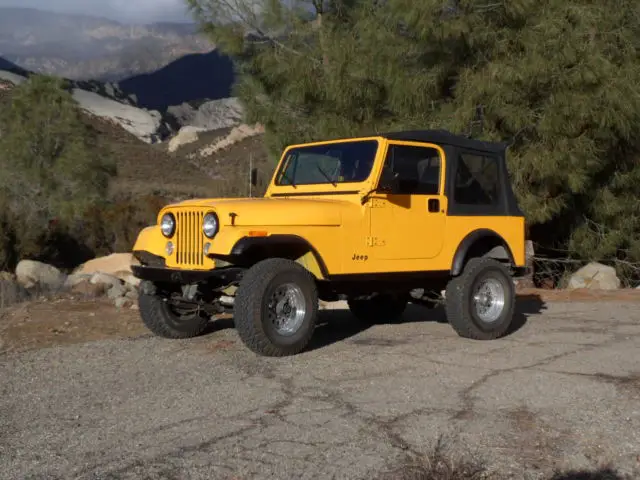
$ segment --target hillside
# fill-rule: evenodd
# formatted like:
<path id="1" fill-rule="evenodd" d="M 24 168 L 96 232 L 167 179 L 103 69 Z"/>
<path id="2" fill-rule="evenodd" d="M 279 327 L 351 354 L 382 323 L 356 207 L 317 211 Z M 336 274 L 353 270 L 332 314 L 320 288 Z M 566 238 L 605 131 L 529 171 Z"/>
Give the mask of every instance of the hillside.
<path id="1" fill-rule="evenodd" d="M 70 226 L 71 230 L 42 250 L 42 260 L 58 266 L 75 266 L 97 255 L 130 250 L 140 229 L 154 222 L 159 209 L 165 204 L 193 198 L 206 198 L 226 196 L 248 196 L 250 159 L 260 171 L 260 185 L 253 195 L 261 195 L 274 167 L 269 159 L 260 133 L 244 139 L 238 136 L 235 127 L 201 132 L 197 141 L 169 151 L 170 142 L 150 144 L 131 134 L 116 122 L 80 109 L 81 121 L 95 134 L 87 146 L 89 156 L 95 158 L 109 158 L 115 161 L 117 173 L 105 195 L 106 203 L 74 218 Z M 0 78 L 0 111 L 9 107 L 15 85 Z M 16 246 L 12 244 L 4 259 L 10 267 L 22 254 L 12 249 Z M 224 138 L 225 148 L 210 148 Z M 205 155 L 192 155 L 203 150 L 207 151 Z"/>
<path id="2" fill-rule="evenodd" d="M 118 127 L 95 118 L 87 118 L 101 134 L 103 145 L 116 153 L 118 161 L 118 178 L 113 187 L 113 196 L 133 198 L 154 195 L 158 195 L 171 201 L 200 197 L 241 196 L 248 195 L 249 160 L 252 159 L 254 166 L 260 169 L 261 187 L 274 167 L 270 162 L 261 135 L 242 140 L 220 151 L 195 161 L 187 156 L 225 137 L 233 129 L 227 128 L 203 133 L 197 142 L 178 149 L 175 153 L 168 153 L 166 143 L 151 146 L 139 141 Z"/>
<path id="3" fill-rule="evenodd" d="M 79 80 L 93 79 L 104 81 L 116 81 L 157 70 L 177 59 L 189 54 L 210 52 L 214 47 L 205 37 L 198 34 L 194 25 L 175 23 L 159 23 L 147 25 L 127 25 L 111 20 L 93 16 L 64 14 L 25 8 L 0 8 L 0 55 L 23 68 L 39 73 L 44 73 Z"/>
<path id="4" fill-rule="evenodd" d="M 126 197 L 133 198 L 137 196 L 156 195 L 170 199 L 179 199 L 201 196 L 234 195 L 248 195 L 247 181 L 251 157 L 255 167 L 260 168 L 262 183 L 270 174 L 273 166 L 267 157 L 267 152 L 260 135 L 242 140 L 212 154 L 193 160 L 193 154 L 218 141 L 231 133 L 234 128 L 230 127 L 201 132 L 197 141 L 181 147 L 172 153 L 168 152 L 168 141 L 151 145 L 139 139 L 114 122 L 83 111 L 82 115 L 83 121 L 99 134 L 96 155 L 109 150 L 117 161 L 118 177 L 113 186 L 113 197 Z M 13 83 L 0 79 L 0 108 L 4 108 L 11 100 L 11 91 L 14 87 Z"/>

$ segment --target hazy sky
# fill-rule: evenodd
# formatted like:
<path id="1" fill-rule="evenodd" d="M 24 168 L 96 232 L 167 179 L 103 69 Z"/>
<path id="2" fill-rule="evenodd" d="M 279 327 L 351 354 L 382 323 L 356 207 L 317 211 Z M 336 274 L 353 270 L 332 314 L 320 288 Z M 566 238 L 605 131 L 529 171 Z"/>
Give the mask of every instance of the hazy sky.
<path id="1" fill-rule="evenodd" d="M 71 13 L 78 13 L 102 16 L 121 21 L 129 22 L 176 21 L 191 21 L 190 17 L 186 12 L 184 0 L 0 0 L 0 7 L 24 7 Z"/>

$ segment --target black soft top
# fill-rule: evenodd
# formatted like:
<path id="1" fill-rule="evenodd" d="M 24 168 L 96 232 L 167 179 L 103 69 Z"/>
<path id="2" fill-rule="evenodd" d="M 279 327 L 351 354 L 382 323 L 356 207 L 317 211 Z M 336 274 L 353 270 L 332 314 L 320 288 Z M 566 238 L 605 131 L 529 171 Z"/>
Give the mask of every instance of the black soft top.
<path id="1" fill-rule="evenodd" d="M 473 139 L 444 130 L 413 130 L 411 131 L 401 131 L 379 134 L 377 135 L 389 140 L 410 141 L 449 145 L 455 147 L 497 153 L 503 153 L 507 147 L 507 143 L 492 142 Z"/>

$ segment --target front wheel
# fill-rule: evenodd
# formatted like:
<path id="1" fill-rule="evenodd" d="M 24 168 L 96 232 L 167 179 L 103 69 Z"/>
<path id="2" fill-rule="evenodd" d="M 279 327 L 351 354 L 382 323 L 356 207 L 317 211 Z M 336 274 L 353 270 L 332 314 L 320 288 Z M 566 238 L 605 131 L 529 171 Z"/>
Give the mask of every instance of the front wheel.
<path id="1" fill-rule="evenodd" d="M 138 300 L 141 319 L 146 327 L 153 333 L 158 336 L 165 338 L 176 339 L 184 339 L 198 336 L 205 330 L 210 320 L 197 308 L 186 307 L 182 308 L 170 302 L 168 297 L 164 297 L 159 294 L 149 294 L 141 292 Z"/>
<path id="2" fill-rule="evenodd" d="M 236 293 L 234 312 L 235 326 L 241 340 L 251 350 L 259 355 L 278 357 L 298 354 L 306 348 L 314 332 L 318 311 L 318 295 L 315 280 L 307 270 L 296 262 L 286 259 L 274 258 L 259 262 L 249 269 L 243 277 Z"/>
<path id="3" fill-rule="evenodd" d="M 515 307 L 515 290 L 512 279 L 507 269 L 502 263 L 490 258 L 474 258 L 469 261 L 460 276 L 451 280 L 446 288 L 445 307 L 447 318 L 450 324 L 461 337 L 479 340 L 488 340 L 500 338 L 508 332 L 513 319 Z"/>

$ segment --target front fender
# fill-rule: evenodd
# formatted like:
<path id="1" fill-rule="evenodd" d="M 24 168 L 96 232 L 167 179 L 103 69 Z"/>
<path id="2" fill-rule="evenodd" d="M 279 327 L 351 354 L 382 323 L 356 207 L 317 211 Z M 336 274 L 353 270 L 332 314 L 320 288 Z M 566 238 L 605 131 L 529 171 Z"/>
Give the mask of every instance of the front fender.
<path id="1" fill-rule="evenodd" d="M 226 229 L 221 229 L 211 242 L 211 247 L 209 255 L 215 256 L 217 255 L 225 257 L 231 255 L 234 247 L 239 240 L 250 235 L 250 231 L 243 229 L 238 229 L 228 228 Z"/>
<path id="2" fill-rule="evenodd" d="M 159 226 L 155 225 L 144 228 L 140 231 L 134 244 L 133 251 L 144 251 L 163 258 L 166 256 L 165 247 L 168 240 L 161 233 Z"/>
<path id="3" fill-rule="evenodd" d="M 305 239 L 296 235 L 287 234 L 253 235 L 251 230 L 242 230 L 226 231 L 224 235 L 216 236 L 215 250 L 209 253 L 213 256 L 231 257 L 233 263 L 237 259 L 243 260 L 257 261 L 263 258 L 267 258 L 272 255 L 285 257 L 295 261 L 304 267 L 318 279 L 326 279 L 328 274 L 326 266 L 322 258 L 315 248 Z"/>

